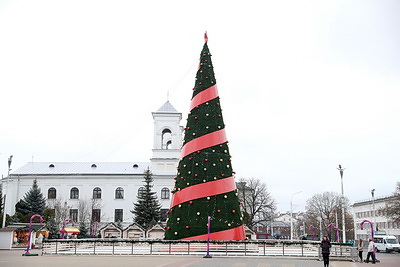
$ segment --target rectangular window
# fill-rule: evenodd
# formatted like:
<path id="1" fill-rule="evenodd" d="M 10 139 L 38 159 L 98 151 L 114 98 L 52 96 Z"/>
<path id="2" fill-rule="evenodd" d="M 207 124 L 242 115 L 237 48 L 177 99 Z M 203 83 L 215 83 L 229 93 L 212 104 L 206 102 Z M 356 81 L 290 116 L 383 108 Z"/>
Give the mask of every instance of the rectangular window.
<path id="1" fill-rule="evenodd" d="M 122 222 L 123 220 L 123 209 L 115 209 L 115 217 L 114 222 Z"/>
<path id="2" fill-rule="evenodd" d="M 101 210 L 99 209 L 93 209 L 92 212 L 92 222 L 100 222 L 101 212 Z"/>
<path id="3" fill-rule="evenodd" d="M 70 209 L 70 217 L 69 215 L 70 219 L 71 219 L 75 222 L 79 221 L 78 220 L 78 209 Z"/>

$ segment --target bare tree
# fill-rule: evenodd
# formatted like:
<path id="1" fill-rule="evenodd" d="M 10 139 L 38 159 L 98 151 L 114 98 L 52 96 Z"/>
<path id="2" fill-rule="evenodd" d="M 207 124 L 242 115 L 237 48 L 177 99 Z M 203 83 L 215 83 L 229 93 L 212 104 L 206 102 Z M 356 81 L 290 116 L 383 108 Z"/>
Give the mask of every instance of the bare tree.
<path id="1" fill-rule="evenodd" d="M 400 182 L 398 182 L 396 188 L 395 192 L 394 192 L 393 196 L 386 206 L 386 211 L 387 217 L 392 219 L 395 223 L 396 222 L 400 223 Z"/>
<path id="2" fill-rule="evenodd" d="M 61 228 L 62 223 L 65 219 L 69 217 L 69 211 L 70 207 L 68 205 L 66 200 L 60 199 L 56 199 L 52 200 L 49 200 L 48 203 L 48 208 L 53 209 L 54 211 L 54 217 L 56 225 L 60 226 Z"/>
<path id="3" fill-rule="evenodd" d="M 57 238 L 57 237 L 62 226 L 63 221 L 67 218 L 68 218 L 69 212 L 70 207 L 67 205 L 67 201 L 63 199 L 52 199 L 48 200 L 48 205 L 46 210 L 45 211 L 45 216 L 46 224 L 50 232 L 49 236 L 51 237 L 49 238 Z"/>
<path id="4" fill-rule="evenodd" d="M 241 178 L 237 185 L 239 193 L 238 195 L 239 199 L 243 204 L 242 209 L 244 216 L 244 223 L 251 229 L 257 225 L 264 225 L 271 220 L 272 216 L 276 209 L 276 204 L 270 193 L 267 189 L 267 185 L 259 179 L 255 178 L 248 178 L 250 179 Z"/>
<path id="5" fill-rule="evenodd" d="M 79 222 L 88 223 L 92 222 L 91 221 L 92 213 L 92 205 L 90 205 L 90 202 L 86 199 L 80 199 L 78 205 Z"/>
<path id="6" fill-rule="evenodd" d="M 79 222 L 79 227 L 81 232 L 79 236 L 80 237 L 87 237 L 90 228 L 91 228 L 93 224 L 96 220 L 93 215 L 93 210 L 101 210 L 102 206 L 103 206 L 100 200 L 101 199 L 96 199 L 90 198 L 92 199 L 83 199 L 79 200 L 78 206 Z M 100 215 L 100 218 L 97 218 L 99 223 L 104 215 Z"/>
<path id="7" fill-rule="evenodd" d="M 326 234 L 332 238 L 335 234 L 333 226 L 329 233 L 327 229 L 328 225 L 332 223 L 336 224 L 339 229 L 342 229 L 341 222 L 342 215 L 341 210 L 341 195 L 335 192 L 324 192 L 321 194 L 316 194 L 306 201 L 306 216 L 305 221 L 308 226 L 318 227 L 318 229 L 320 224 L 322 228 L 322 234 Z M 348 229 L 350 239 L 353 234 L 353 221 L 351 215 L 346 212 L 346 229 Z M 349 201 L 346 197 L 344 200 L 345 210 L 348 210 L 349 205 Z"/>

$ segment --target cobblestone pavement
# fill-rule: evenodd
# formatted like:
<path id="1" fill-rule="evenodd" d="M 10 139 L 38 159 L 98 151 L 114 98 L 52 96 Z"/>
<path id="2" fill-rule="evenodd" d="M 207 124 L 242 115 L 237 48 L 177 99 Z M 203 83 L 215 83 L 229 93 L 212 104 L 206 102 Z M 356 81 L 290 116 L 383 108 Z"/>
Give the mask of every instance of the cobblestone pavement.
<path id="1" fill-rule="evenodd" d="M 242 267 L 323 267 L 323 262 L 314 259 L 296 258 L 257 257 L 214 257 L 210 259 L 194 256 L 77 256 L 73 255 L 67 256 L 49 255 L 41 256 L 40 250 L 33 250 L 30 252 L 40 254 L 37 256 L 22 256 L 25 250 L 0 250 L 0 267 L 29 267 L 51 267 L 61 267 L 65 266 L 72 267 L 77 267 L 82 266 L 87 267 L 96 266 L 94 267 L 124 266 L 147 267 Z M 377 257 L 382 261 L 375 266 L 387 267 L 399 266 L 400 254 L 381 254 Z M 350 267 L 369 266 L 365 263 L 357 263 L 345 261 L 331 261 L 331 267 Z"/>

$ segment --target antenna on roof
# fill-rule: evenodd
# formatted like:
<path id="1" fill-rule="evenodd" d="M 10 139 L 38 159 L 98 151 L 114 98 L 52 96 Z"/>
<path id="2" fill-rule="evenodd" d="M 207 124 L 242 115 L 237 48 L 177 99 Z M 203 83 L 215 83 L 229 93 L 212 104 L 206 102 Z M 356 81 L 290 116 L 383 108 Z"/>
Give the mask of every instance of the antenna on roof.
<path id="1" fill-rule="evenodd" d="M 32 153 L 32 164 L 34 161 L 34 155 Z"/>
<path id="2" fill-rule="evenodd" d="M 167 101 L 169 101 L 169 90 L 167 90 Z"/>

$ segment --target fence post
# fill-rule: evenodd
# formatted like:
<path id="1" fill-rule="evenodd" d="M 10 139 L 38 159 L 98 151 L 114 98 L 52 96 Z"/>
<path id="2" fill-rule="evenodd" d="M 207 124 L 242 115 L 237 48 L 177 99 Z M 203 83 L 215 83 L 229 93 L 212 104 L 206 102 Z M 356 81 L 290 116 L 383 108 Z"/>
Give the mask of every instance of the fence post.
<path id="1" fill-rule="evenodd" d="M 186 243 L 188 244 L 188 255 L 190 255 L 190 242 Z"/>
<path id="2" fill-rule="evenodd" d="M 56 256 L 58 253 L 58 240 L 56 240 Z"/>
<path id="3" fill-rule="evenodd" d="M 321 249 L 322 248 L 318 247 L 318 258 L 321 262 Z"/>
<path id="4" fill-rule="evenodd" d="M 225 244 L 226 256 L 228 255 L 228 243 L 226 242 Z"/>
<path id="5" fill-rule="evenodd" d="M 302 242 L 301 247 L 301 253 L 303 257 L 304 255 L 304 250 L 303 252 L 304 248 L 304 244 Z"/>
<path id="6" fill-rule="evenodd" d="M 76 256 L 77 246 L 77 242 L 75 240 L 74 244 L 75 242 L 75 254 Z"/>
<path id="7" fill-rule="evenodd" d="M 285 251 L 284 248 L 285 244 L 286 243 L 282 242 L 283 256 L 285 255 Z"/>
<path id="8" fill-rule="evenodd" d="M 134 243 L 132 241 L 131 254 L 132 255 L 133 255 L 134 249 Z"/>
<path id="9" fill-rule="evenodd" d="M 247 254 L 247 243 L 245 243 L 245 257 Z"/>
<path id="10" fill-rule="evenodd" d="M 96 241 L 94 241 L 94 256 L 96 253 Z"/>
<path id="11" fill-rule="evenodd" d="M 169 243 L 169 254 L 171 254 L 171 243 Z"/>
<path id="12" fill-rule="evenodd" d="M 266 247 L 266 243 L 264 240 L 263 244 L 264 244 L 263 249 L 264 257 L 265 255 Z"/>

